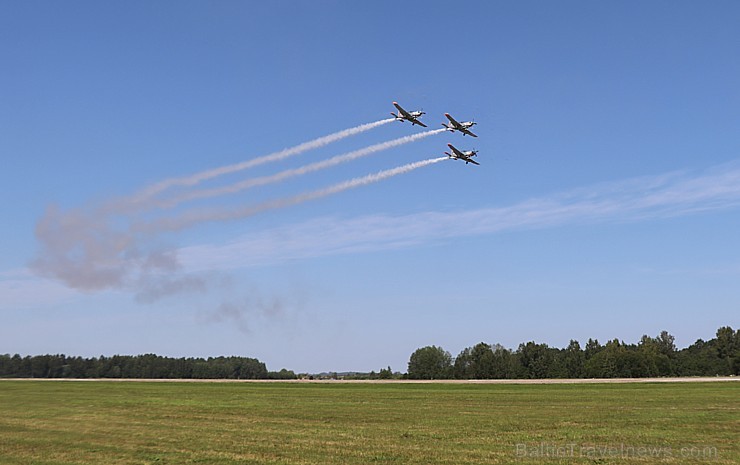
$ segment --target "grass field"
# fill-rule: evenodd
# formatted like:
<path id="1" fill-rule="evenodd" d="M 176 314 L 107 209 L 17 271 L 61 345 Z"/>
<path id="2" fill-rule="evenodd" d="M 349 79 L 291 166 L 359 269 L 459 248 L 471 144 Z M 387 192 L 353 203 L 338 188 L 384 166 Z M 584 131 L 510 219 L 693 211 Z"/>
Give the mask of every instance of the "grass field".
<path id="1" fill-rule="evenodd" d="M 436 384 L 192 383 L 31 381 L 1 381 L 0 386 L 0 464 L 9 464 L 402 464 L 583 463 L 740 463 L 740 384 L 735 382 L 709 383 L 520 385 Z"/>

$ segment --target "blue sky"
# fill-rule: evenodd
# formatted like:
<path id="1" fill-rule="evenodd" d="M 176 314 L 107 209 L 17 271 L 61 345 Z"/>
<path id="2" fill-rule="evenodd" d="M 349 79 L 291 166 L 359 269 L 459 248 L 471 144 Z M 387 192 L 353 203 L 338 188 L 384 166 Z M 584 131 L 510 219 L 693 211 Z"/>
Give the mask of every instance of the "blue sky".
<path id="1" fill-rule="evenodd" d="M 440 345 L 454 354 L 480 341 L 512 347 L 531 339 L 563 348 L 571 338 L 630 341 L 668 329 L 682 348 L 726 325 L 738 326 L 740 263 L 740 39 L 738 2 L 468 2 L 450 9 L 449 2 L 284 2 L 142 2 L 110 3 L 2 2 L 0 18 L 0 143 L 3 226 L 0 230 L 0 353 L 134 354 L 151 352 L 174 356 L 245 355 L 297 371 L 405 369 L 411 351 L 428 344 Z M 409 109 L 423 108 L 430 129 L 439 128 L 445 112 L 476 121 L 477 140 L 444 132 L 303 176 L 233 194 L 135 213 L 105 210 L 115 200 L 125 200 L 162 181 L 254 159 L 343 130 L 388 118 L 394 99 Z M 316 191 L 341 182 L 442 155 L 447 143 L 479 151 L 479 167 L 449 160 L 315 200 L 225 221 L 197 222 L 182 230 L 135 232 L 138 224 L 206 212 L 235 210 Z M 395 121 L 294 156 L 164 192 L 174 194 L 217 187 L 294 168 L 425 130 Z"/>

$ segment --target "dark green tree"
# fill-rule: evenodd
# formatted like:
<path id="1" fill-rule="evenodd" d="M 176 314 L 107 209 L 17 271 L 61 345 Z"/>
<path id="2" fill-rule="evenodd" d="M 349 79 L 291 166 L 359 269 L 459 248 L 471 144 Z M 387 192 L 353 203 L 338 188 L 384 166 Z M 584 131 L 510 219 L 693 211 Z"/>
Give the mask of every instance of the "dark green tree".
<path id="1" fill-rule="evenodd" d="M 625 372 L 625 367 L 628 366 L 628 360 L 627 347 L 617 339 L 615 339 L 607 342 L 599 352 L 594 355 L 586 362 L 585 369 L 587 377 L 596 378 L 608 378 L 629 377 L 629 374 Z"/>
<path id="2" fill-rule="evenodd" d="M 494 354 L 491 345 L 481 342 L 471 348 L 467 348 L 462 351 L 455 360 L 453 369 L 454 377 L 460 379 L 490 379 L 494 377 L 493 368 L 493 362 Z"/>
<path id="3" fill-rule="evenodd" d="M 462 350 L 454 360 L 453 369 L 453 378 L 458 379 L 473 379 L 474 377 L 472 367 L 473 363 L 471 354 L 472 348 L 469 347 Z"/>
<path id="4" fill-rule="evenodd" d="M 675 358 L 675 347 L 673 344 L 673 337 L 664 331 L 658 337 L 652 338 L 644 334 L 636 348 L 633 362 L 631 365 L 630 373 L 632 377 L 644 377 L 671 376 L 674 371 L 672 358 Z"/>
<path id="5" fill-rule="evenodd" d="M 579 378 L 583 377 L 584 373 L 585 354 L 581 348 L 579 342 L 575 340 L 570 340 L 568 347 L 560 353 L 561 362 L 567 378 Z"/>
<path id="6" fill-rule="evenodd" d="M 603 346 L 599 343 L 598 339 L 592 339 L 590 337 L 584 349 L 584 356 L 585 360 L 589 360 L 595 355 L 602 350 L 603 350 Z"/>
<path id="7" fill-rule="evenodd" d="M 378 374 L 378 379 L 392 379 L 393 377 L 393 373 L 389 365 L 386 369 L 380 369 L 379 373 Z"/>
<path id="8" fill-rule="evenodd" d="M 721 361 L 720 374 L 726 375 L 735 374 L 739 374 L 740 362 L 738 358 L 740 355 L 740 330 L 735 331 L 729 326 L 718 328 L 716 335 L 716 342 L 715 344 L 717 356 Z"/>
<path id="9" fill-rule="evenodd" d="M 440 347 L 434 346 L 427 346 L 417 350 L 412 354 L 408 363 L 408 375 L 409 379 L 447 379 L 451 377 L 452 373 L 452 358 L 449 353 Z"/>
<path id="10" fill-rule="evenodd" d="M 551 366 L 554 360 L 552 352 L 546 344 L 539 344 L 532 341 L 525 344 L 520 344 L 517 352 L 519 356 L 519 360 L 524 372 L 525 378 L 546 378 L 550 376 Z"/>

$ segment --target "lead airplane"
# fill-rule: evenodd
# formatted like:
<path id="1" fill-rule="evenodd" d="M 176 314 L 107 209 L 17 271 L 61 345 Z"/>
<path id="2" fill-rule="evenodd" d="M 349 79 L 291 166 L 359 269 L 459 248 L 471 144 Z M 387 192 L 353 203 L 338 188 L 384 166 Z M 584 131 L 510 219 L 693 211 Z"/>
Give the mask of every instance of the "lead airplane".
<path id="1" fill-rule="evenodd" d="M 447 144 L 452 152 L 452 154 L 448 152 L 444 152 L 447 156 L 453 159 L 457 159 L 465 161 L 465 163 L 472 163 L 476 165 L 481 165 L 472 159 L 472 157 L 476 156 L 478 151 L 477 150 L 465 151 L 461 151 L 452 145 L 451 144 Z"/>
<path id="2" fill-rule="evenodd" d="M 412 126 L 417 124 L 423 127 L 428 127 L 423 123 L 417 120 L 422 115 L 426 113 L 422 111 L 415 111 L 409 112 L 403 109 L 397 102 L 393 102 L 393 104 L 397 109 L 399 114 L 391 112 L 391 114 L 395 117 L 397 121 L 408 121 L 412 123 Z"/>
<path id="3" fill-rule="evenodd" d="M 444 123 L 441 124 L 448 130 L 452 132 L 459 131 L 465 135 L 469 135 L 473 137 L 478 137 L 474 134 L 468 129 L 471 127 L 477 124 L 477 123 L 471 121 L 469 122 L 459 122 L 454 119 L 449 113 L 445 113 L 445 115 L 450 122 L 450 126 Z"/>

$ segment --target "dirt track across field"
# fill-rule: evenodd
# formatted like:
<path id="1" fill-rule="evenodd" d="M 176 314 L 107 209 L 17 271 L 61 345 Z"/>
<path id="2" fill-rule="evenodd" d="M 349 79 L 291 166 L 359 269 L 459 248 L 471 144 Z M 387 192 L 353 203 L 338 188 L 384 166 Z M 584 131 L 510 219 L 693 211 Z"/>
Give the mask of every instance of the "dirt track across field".
<path id="1" fill-rule="evenodd" d="M 664 378 L 632 378 L 568 379 L 498 379 L 476 380 L 363 380 L 321 379 L 310 380 L 306 379 L 290 380 L 243 380 L 221 379 L 160 379 L 82 378 L 0 378 L 0 382 L 5 381 L 76 381 L 99 382 L 174 382 L 197 383 L 321 383 L 374 384 L 474 384 L 576 384 L 663 383 L 727 382 L 740 381 L 740 377 L 686 377 Z"/>

